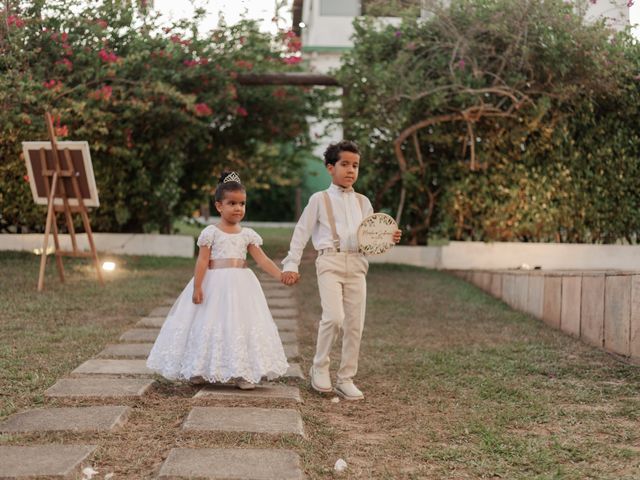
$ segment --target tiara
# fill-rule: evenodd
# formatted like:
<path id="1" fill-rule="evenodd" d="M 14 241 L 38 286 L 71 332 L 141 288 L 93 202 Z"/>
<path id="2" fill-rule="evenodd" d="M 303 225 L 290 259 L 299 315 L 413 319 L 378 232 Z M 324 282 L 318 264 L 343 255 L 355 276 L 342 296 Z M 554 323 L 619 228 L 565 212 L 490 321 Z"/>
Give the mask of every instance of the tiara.
<path id="1" fill-rule="evenodd" d="M 222 183 L 233 182 L 241 183 L 241 180 L 239 176 L 236 172 L 231 172 L 225 177 Z"/>

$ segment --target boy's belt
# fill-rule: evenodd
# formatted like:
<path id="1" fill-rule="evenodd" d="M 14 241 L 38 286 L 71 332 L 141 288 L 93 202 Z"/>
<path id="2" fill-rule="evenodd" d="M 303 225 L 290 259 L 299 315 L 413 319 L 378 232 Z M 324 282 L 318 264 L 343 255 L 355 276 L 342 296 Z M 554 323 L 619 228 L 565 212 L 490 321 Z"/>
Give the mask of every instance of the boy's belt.
<path id="1" fill-rule="evenodd" d="M 327 255 L 334 255 L 340 253 L 350 254 L 352 255 L 357 254 L 361 254 L 362 253 L 358 250 L 339 250 L 329 247 L 331 248 L 326 248 L 318 250 L 318 256 Z"/>
<path id="2" fill-rule="evenodd" d="M 221 259 L 210 260 L 208 267 L 210 269 L 233 268 L 247 268 L 247 261 L 243 259 L 237 258 L 223 258 Z"/>

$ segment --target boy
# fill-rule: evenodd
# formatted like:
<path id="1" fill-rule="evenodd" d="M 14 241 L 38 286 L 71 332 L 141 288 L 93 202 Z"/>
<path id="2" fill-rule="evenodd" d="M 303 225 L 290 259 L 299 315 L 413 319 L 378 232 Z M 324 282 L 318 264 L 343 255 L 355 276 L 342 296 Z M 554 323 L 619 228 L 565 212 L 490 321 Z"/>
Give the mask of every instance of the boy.
<path id="1" fill-rule="evenodd" d="M 318 392 L 327 393 L 333 391 L 346 400 L 360 400 L 365 397 L 352 381 L 357 372 L 360 343 L 365 319 L 367 259 L 358 251 L 357 230 L 362 220 L 374 212 L 371 203 L 365 196 L 354 192 L 353 185 L 358 177 L 360 158 L 358 147 L 354 142 L 344 140 L 328 147 L 324 154 L 326 168 L 333 181 L 327 190 L 312 195 L 295 228 L 288 255 L 283 261 L 282 282 L 291 286 L 299 280 L 298 268 L 304 248 L 310 237 L 318 254 L 316 269 L 322 308 L 322 317 L 319 325 L 316 352 L 310 372 L 312 388 Z M 342 352 L 335 389 L 333 389 L 329 372 L 330 352 L 341 327 L 343 329 Z M 394 236 L 394 243 L 400 242 L 401 231 L 397 230 Z"/>

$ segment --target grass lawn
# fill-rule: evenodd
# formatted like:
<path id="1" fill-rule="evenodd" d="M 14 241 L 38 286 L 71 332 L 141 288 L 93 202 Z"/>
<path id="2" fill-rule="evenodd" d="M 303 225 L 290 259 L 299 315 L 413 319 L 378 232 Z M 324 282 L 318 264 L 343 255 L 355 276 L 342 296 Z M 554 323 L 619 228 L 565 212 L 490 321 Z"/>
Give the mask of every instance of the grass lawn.
<path id="1" fill-rule="evenodd" d="M 308 479 L 333 478 L 332 467 L 339 457 L 350 465 L 344 478 L 419 479 L 505 478 L 640 479 L 640 369 L 619 363 L 604 353 L 550 329 L 531 317 L 514 311 L 472 286 L 444 273 L 408 267 L 373 265 L 369 273 L 368 310 L 357 381 L 367 397 L 363 403 L 333 402 L 301 385 L 304 403 L 298 407 L 304 418 L 306 438 L 272 437 L 254 434 L 206 434 L 180 431 L 181 424 L 193 405 L 220 405 L 220 401 L 193 399 L 196 387 L 163 381 L 145 398 L 107 403 L 133 406 L 127 425 L 113 432 L 100 434 L 45 434 L 0 436 L 0 444 L 33 444 L 48 441 L 100 444 L 92 463 L 101 473 L 116 472 L 115 478 L 153 478 L 170 448 L 238 446 L 289 448 L 299 452 Z M 50 261 L 45 293 L 36 294 L 38 259 L 30 254 L 0 252 L 0 420 L 11 413 L 39 406 L 87 405 L 101 402 L 45 399 L 43 391 L 111 342 L 166 297 L 176 296 L 192 274 L 193 260 L 123 257 L 104 289 L 97 286 L 88 263 L 66 261 L 70 279 L 64 286 L 56 282 L 54 263 Z M 311 251 L 302 265 L 302 282 L 293 290 L 301 311 L 299 335 L 303 370 L 308 370 L 314 347 L 315 332 L 320 310 Z M 262 230 L 268 252 L 277 258 L 284 256 L 289 230 Z M 291 407 L 290 403 L 264 401 L 256 406 Z M 247 405 L 241 401 L 224 401 L 224 406 Z"/>

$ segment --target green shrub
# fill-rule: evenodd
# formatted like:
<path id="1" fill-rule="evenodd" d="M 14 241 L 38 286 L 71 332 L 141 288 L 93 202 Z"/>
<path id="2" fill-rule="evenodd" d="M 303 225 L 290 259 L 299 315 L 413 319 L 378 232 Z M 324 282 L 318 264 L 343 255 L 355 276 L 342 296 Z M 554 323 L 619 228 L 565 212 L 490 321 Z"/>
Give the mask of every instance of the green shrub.
<path id="1" fill-rule="evenodd" d="M 640 227 L 640 170 L 639 101 L 640 47 L 628 32 L 615 33 L 602 22 L 587 25 L 580 14 L 585 6 L 558 0 L 532 0 L 524 3 L 507 0 L 452 0 L 449 7 L 435 7 L 429 19 L 404 18 L 400 26 L 377 27 L 369 17 L 356 21 L 355 47 L 346 56 L 338 78 L 350 90 L 345 106 L 346 130 L 364 147 L 362 184 L 375 199 L 378 208 L 385 207 L 395 215 L 401 205 L 401 222 L 410 243 L 423 243 L 433 236 L 459 240 L 593 242 L 636 241 Z M 403 131 L 414 127 L 416 132 L 400 144 L 407 167 L 400 165 L 393 144 Z"/>
<path id="2" fill-rule="evenodd" d="M 46 110 L 54 114 L 58 139 L 88 140 L 102 206 L 92 212 L 92 225 L 96 231 L 132 232 L 155 231 L 169 232 L 174 218 L 190 214 L 211 194 L 221 170 L 237 169 L 250 190 L 255 186 L 284 187 L 300 179 L 301 164 L 297 152 L 307 149 L 309 142 L 306 118 L 315 112 L 316 92 L 295 87 L 242 87 L 236 82 L 239 73 L 297 70 L 299 42 L 289 31 L 273 36 L 260 32 L 255 23 L 247 20 L 231 26 L 222 24 L 210 33 L 198 30 L 199 17 L 162 29 L 157 15 L 143 7 L 147 2 L 84 2 L 76 0 L 34 1 L 8 2 L 9 8 L 0 14 L 0 230 L 40 231 L 44 224 L 44 208 L 33 205 L 21 151 L 21 141 L 47 139 L 43 115 Z M 273 154 L 274 148 L 294 152 L 284 158 Z"/>

